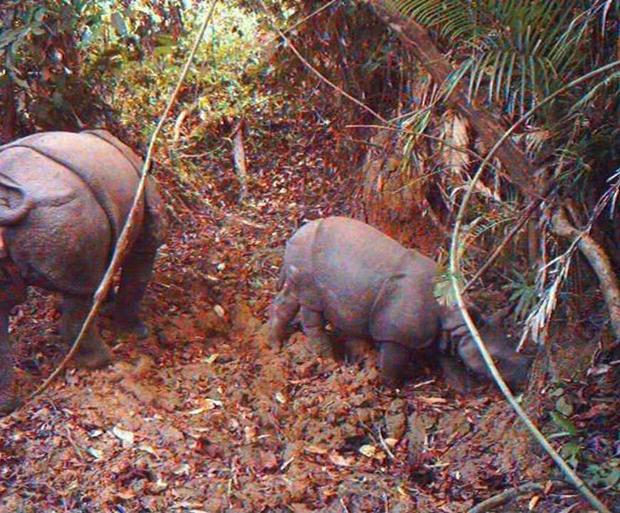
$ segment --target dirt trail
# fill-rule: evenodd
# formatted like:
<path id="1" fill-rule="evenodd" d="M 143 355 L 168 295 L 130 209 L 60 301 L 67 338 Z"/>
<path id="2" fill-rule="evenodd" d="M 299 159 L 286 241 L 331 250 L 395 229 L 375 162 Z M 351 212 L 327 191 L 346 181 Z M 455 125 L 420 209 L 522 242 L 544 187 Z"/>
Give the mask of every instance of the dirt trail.
<path id="1" fill-rule="evenodd" d="M 327 158 L 329 134 L 317 129 L 309 142 L 301 136 L 308 130 L 303 123 L 282 128 L 292 134 L 275 142 L 269 152 L 249 151 L 253 171 L 252 200 L 237 209 L 231 193 L 204 192 L 207 206 L 188 215 L 178 214 L 177 226 L 163 250 L 143 309 L 153 334 L 143 342 L 127 337 L 115 340 L 108 318 L 102 320 L 104 338 L 113 345 L 116 365 L 101 371 L 71 370 L 47 392 L 9 421 L 0 421 L 0 511 L 5 512 L 269 512 L 460 512 L 498 490 L 539 476 L 541 469 L 524 434 L 514 429 L 514 421 L 492 392 L 462 399 L 448 390 L 436 371 L 421 365 L 421 374 L 398 395 L 379 388 L 374 354 L 358 368 L 315 359 L 302 335 L 296 334 L 279 354 L 265 344 L 263 314 L 270 300 L 284 241 L 303 219 L 343 212 L 348 193 Z M 65 350 L 57 340 L 55 300 L 34 291 L 28 304 L 21 307 L 13 322 L 23 396 L 49 373 Z M 480 416 L 490 408 L 496 412 L 481 423 Z M 502 457 L 508 445 L 511 457 Z"/>

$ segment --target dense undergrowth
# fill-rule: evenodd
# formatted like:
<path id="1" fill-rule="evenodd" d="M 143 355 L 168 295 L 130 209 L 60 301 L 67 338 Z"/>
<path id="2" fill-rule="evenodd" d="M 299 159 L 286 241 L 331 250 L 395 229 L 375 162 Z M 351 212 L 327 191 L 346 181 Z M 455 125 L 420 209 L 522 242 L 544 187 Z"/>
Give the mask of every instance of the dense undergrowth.
<path id="1" fill-rule="evenodd" d="M 175 232 L 163 252 L 147 311 L 158 335 L 139 348 L 150 355 L 143 370 L 131 342 L 121 341 L 115 353 L 135 366 L 90 374 L 70 372 L 49 398 L 32 406 L 33 421 L 21 420 L 7 427 L 2 449 L 3 492 L 25 512 L 45 506 L 83 512 L 105 506 L 122 511 L 204 510 L 279 511 L 404 511 L 415 506 L 433 511 L 462 511 L 483 498 L 527 479 L 544 481 L 553 474 L 495 396 L 460 399 L 447 390 L 411 383 L 401 403 L 375 390 L 373 360 L 361 370 L 310 363 L 299 338 L 289 354 L 269 360 L 260 333 L 286 237 L 305 220 L 340 212 L 383 223 L 382 229 L 443 259 L 456 208 L 485 150 L 470 125 L 443 104 L 444 92 L 425 74 L 396 35 L 365 5 L 339 0 L 286 34 L 319 71 L 390 121 L 388 128 L 347 100 L 313 74 L 275 37 L 272 26 L 291 27 L 324 2 L 268 2 L 269 17 L 250 2 L 222 5 L 157 148 L 155 173 L 166 197 Z M 3 107 L 2 137 L 6 140 L 38 130 L 105 126 L 139 149 L 145 144 L 186 55 L 192 29 L 203 14 L 197 3 L 172 1 L 90 2 L 75 0 L 25 1 L 0 5 Z M 565 277 L 556 291 L 558 307 L 525 400 L 551 440 L 601 496 L 619 497 L 620 455 L 617 408 L 618 360 L 604 351 L 613 341 L 605 306 L 590 267 L 579 255 L 564 276 L 566 242 L 552 235 L 549 209 L 538 209 L 529 230 L 514 238 L 489 274 L 473 288 L 474 297 L 488 301 L 488 308 L 511 301 L 519 327 L 549 297 L 557 275 Z M 556 110 L 531 120 L 515 138 L 537 165 L 536 183 L 554 179 L 554 201 L 567 205 L 577 226 L 586 226 L 599 197 L 616 184 L 618 95 L 610 76 L 561 98 Z M 562 22 L 570 26 L 571 14 L 581 22 L 575 43 L 567 77 L 557 73 L 552 87 L 535 68 L 515 66 L 513 87 L 498 64 L 509 60 L 522 26 L 508 12 L 505 25 L 473 30 L 462 19 L 443 26 L 431 16 L 435 2 L 419 2 L 419 22 L 428 23 L 441 49 L 471 74 L 465 78 L 504 121 L 514 121 L 522 111 L 571 78 L 612 59 L 609 35 L 618 14 L 598 1 L 590 12 L 583 2 L 572 2 Z M 467 216 L 465 273 L 469 278 L 521 214 L 527 202 L 499 171 L 486 171 Z M 47 372 L 59 353 L 51 321 L 58 315 L 51 304 L 35 294 L 35 307 L 22 309 L 15 324 L 20 340 L 24 388 Z M 158 427 L 136 436 L 150 450 L 124 445 L 112 427 L 139 432 L 143 417 L 118 419 L 87 399 L 92 388 L 102 403 L 121 381 L 127 401 L 137 411 L 148 403 L 148 419 Z M 592 227 L 617 268 L 617 214 L 613 201 Z M 235 131 L 242 130 L 249 172 L 248 197 L 239 205 L 240 185 L 231 156 Z M 114 462 L 105 475 L 106 490 L 98 503 L 93 490 L 81 495 L 76 476 L 86 468 L 105 468 L 110 454 Z M 554 512 L 580 503 L 568 492 L 553 488 L 538 497 L 540 511 Z M 209 419 L 188 437 L 165 432 L 169 424 L 182 433 L 200 415 L 223 406 L 205 399 L 223 402 L 227 412 Z M 41 466 L 29 477 L 30 454 L 52 454 L 54 479 Z M 206 479 L 214 484 L 193 500 L 176 497 L 177 490 L 198 489 Z M 158 436 L 170 465 L 153 470 L 160 451 L 153 445 Z M 386 450 L 380 439 L 403 426 L 406 431 Z M 246 303 L 253 316 L 229 324 Z M 274 384 L 284 387 L 281 396 L 271 394 Z M 76 436 L 65 436 L 66 427 L 77 427 Z M 216 304 L 224 309 L 224 322 L 214 311 Z M 57 485 L 52 494 L 44 485 L 48 479 Z M 302 415 L 318 415 L 316 423 L 306 422 Z M 211 439 L 203 433 L 227 430 Z M 262 388 L 255 396 L 241 390 Z M 289 465 L 298 480 L 286 476 Z"/>

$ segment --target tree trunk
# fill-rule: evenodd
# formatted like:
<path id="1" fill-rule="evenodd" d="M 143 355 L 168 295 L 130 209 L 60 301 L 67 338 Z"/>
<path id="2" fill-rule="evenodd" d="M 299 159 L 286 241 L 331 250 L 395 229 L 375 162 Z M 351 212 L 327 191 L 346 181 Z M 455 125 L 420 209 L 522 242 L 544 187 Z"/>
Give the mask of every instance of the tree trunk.
<path id="1" fill-rule="evenodd" d="M 455 70 L 449 62 L 437 48 L 425 29 L 414 21 L 403 16 L 388 6 L 389 2 L 385 0 L 366 0 L 374 9 L 377 14 L 388 25 L 397 32 L 405 44 L 411 48 L 412 52 L 421 65 L 437 84 L 446 84 L 448 79 Z M 487 148 L 492 148 L 506 130 L 500 122 L 499 118 L 480 106 L 475 106 L 469 101 L 466 89 L 460 82 L 455 87 L 447 101 L 448 105 L 456 110 L 467 119 L 481 140 Z M 508 179 L 519 188 L 521 192 L 527 196 L 537 195 L 530 177 L 534 174 L 524 152 L 508 138 L 498 149 L 496 155 L 508 175 Z"/>

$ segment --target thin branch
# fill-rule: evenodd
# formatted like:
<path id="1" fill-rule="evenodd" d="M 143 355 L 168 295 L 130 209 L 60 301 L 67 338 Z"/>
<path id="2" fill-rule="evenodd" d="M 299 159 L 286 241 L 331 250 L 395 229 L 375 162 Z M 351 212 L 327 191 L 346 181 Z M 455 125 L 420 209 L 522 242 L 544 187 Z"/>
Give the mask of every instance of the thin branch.
<path id="1" fill-rule="evenodd" d="M 525 483 L 525 484 L 512 488 L 506 490 L 481 502 L 469 510 L 468 513 L 484 513 L 504 504 L 521 495 L 534 492 L 540 492 L 544 490 L 544 488 L 541 484 L 535 483 Z"/>
<path id="2" fill-rule="evenodd" d="M 527 119 L 536 111 L 556 97 L 571 88 L 619 65 L 620 61 L 616 61 L 597 69 L 572 81 L 545 98 L 522 116 L 507 130 L 491 149 L 487 155 L 472 179 L 461 204 L 457 215 L 453 232 L 450 250 L 450 278 L 458 305 L 471 334 L 493 378 L 511 406 L 533 436 L 554 461 L 563 473 L 576 488 L 590 503 L 599 513 L 611 513 L 609 509 L 590 491 L 588 487 L 551 445 L 534 424 L 522 408 L 508 387 L 496 366 L 467 310 L 457 278 L 460 272 L 459 259 L 459 231 L 465 215 L 467 205 L 473 193 L 474 186 L 482 174 L 487 164 L 504 141 Z"/>
<path id="3" fill-rule="evenodd" d="M 143 197 L 156 139 L 162 128 L 175 102 L 183 82 L 188 72 L 196 52 L 202 40 L 213 13 L 218 0 L 213 0 L 208 13 L 200 28 L 190 53 L 166 107 L 151 137 L 141 172 L 141 177 L 134 198 L 133 203 L 115 247 L 113 255 L 106 271 L 94 296 L 94 301 L 78 335 L 68 353 L 53 373 L 47 378 L 43 384 L 34 391 L 22 405 L 26 404 L 49 387 L 52 382 L 62 371 L 75 354 L 85 334 L 94 321 L 112 283 L 112 279 L 123 259 L 129 246 L 130 238 L 134 229 L 143 204 Z"/>
<path id="4" fill-rule="evenodd" d="M 509 242 L 520 230 L 536 209 L 542 202 L 542 199 L 534 198 L 519 219 L 510 231 L 472 278 L 468 282 L 463 288 L 462 292 L 465 293 L 490 267 Z"/>
<path id="5" fill-rule="evenodd" d="M 243 119 L 241 119 L 233 131 L 232 143 L 233 147 L 233 161 L 240 185 L 240 192 L 238 202 L 241 203 L 245 200 L 248 192 L 248 183 L 247 166 L 243 138 L 244 126 L 245 124 Z"/>
<path id="6" fill-rule="evenodd" d="M 329 7 L 333 4 L 339 0 L 330 0 L 329 2 L 320 7 L 310 14 L 300 20 L 289 27 L 282 29 L 282 32 L 286 34 L 290 32 L 307 21 L 320 13 Z M 281 36 L 277 35 L 279 36 L 275 36 L 267 41 L 267 45 L 278 39 Z"/>
<path id="7" fill-rule="evenodd" d="M 564 211 L 560 206 L 552 217 L 552 228 L 555 233 L 577 244 L 598 277 L 609 313 L 613 332 L 616 338 L 614 346 L 620 344 L 620 286 L 609 257 L 589 233 L 589 230 L 580 230 L 574 227 L 568 219 Z"/>
<path id="8" fill-rule="evenodd" d="M 375 111 L 356 98 L 352 96 L 323 75 L 303 57 L 292 43 L 281 30 L 277 27 L 275 23 L 271 23 L 274 29 L 300 61 L 316 76 L 335 90 L 340 94 L 368 112 L 383 123 L 387 123 L 387 120 Z M 270 19 L 272 15 L 263 0 L 258 0 L 261 7 Z"/>

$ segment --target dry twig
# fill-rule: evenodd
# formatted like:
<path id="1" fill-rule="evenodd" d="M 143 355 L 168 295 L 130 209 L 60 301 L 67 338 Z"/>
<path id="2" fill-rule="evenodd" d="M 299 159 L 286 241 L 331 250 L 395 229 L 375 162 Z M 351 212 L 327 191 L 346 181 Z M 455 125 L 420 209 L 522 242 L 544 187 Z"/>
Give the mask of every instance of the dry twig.
<path id="1" fill-rule="evenodd" d="M 538 492 L 543 491 L 544 487 L 540 484 L 536 483 L 525 483 L 525 484 L 512 488 L 506 490 L 481 502 L 469 510 L 468 513 L 483 513 L 506 503 L 521 495 L 533 492 Z"/>

